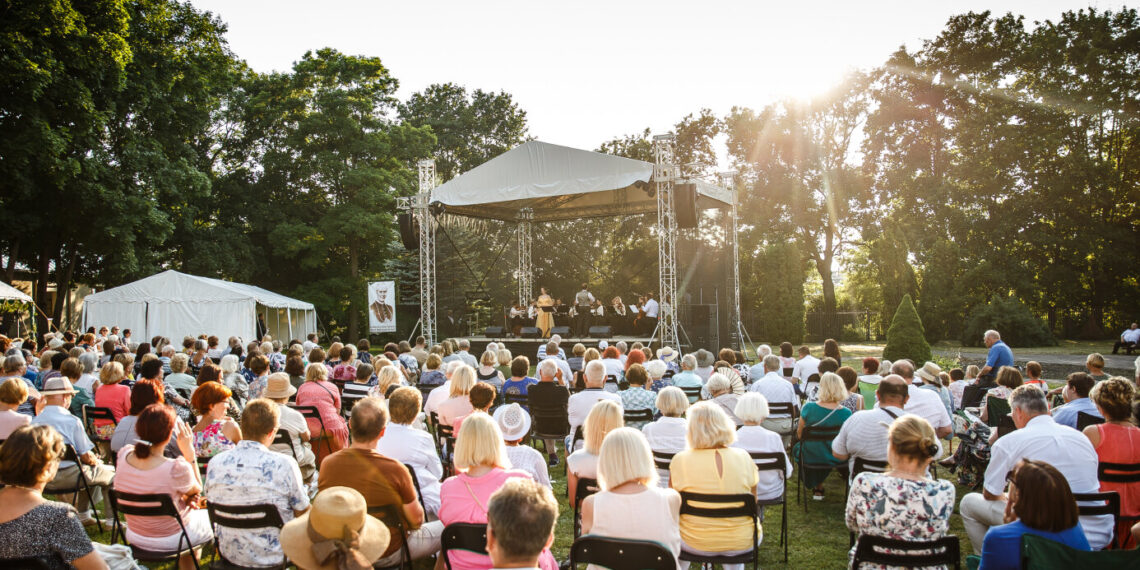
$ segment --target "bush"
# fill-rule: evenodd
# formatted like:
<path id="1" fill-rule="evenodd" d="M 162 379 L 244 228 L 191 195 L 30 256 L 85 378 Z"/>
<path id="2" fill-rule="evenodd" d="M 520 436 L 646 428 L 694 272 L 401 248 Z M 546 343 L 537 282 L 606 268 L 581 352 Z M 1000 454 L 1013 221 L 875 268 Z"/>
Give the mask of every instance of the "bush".
<path id="1" fill-rule="evenodd" d="M 1003 341 L 1011 346 L 1027 347 L 1034 346 L 1052 346 L 1058 344 L 1044 322 L 1032 314 L 1029 308 L 1017 298 L 994 296 L 988 304 L 975 306 L 969 313 L 963 334 L 962 343 L 968 346 L 982 346 L 984 332 L 991 329 L 999 332 Z"/>
<path id="2" fill-rule="evenodd" d="M 883 358 L 894 362 L 901 359 L 909 359 L 920 367 L 932 357 L 931 347 L 926 340 L 924 328 L 912 301 L 910 295 L 905 295 L 899 304 L 887 333 L 887 343 L 883 352 Z"/>
<path id="3" fill-rule="evenodd" d="M 754 270 L 761 276 L 758 297 L 757 315 L 760 322 L 759 338 L 769 339 L 773 342 L 787 341 L 797 345 L 803 339 L 805 326 L 804 289 L 805 272 L 800 252 L 794 243 L 775 243 L 767 247 L 754 261 Z"/>
<path id="4" fill-rule="evenodd" d="M 865 326 L 854 324 L 846 324 L 844 326 L 839 340 L 842 342 L 866 342 L 867 338 L 867 332 Z"/>

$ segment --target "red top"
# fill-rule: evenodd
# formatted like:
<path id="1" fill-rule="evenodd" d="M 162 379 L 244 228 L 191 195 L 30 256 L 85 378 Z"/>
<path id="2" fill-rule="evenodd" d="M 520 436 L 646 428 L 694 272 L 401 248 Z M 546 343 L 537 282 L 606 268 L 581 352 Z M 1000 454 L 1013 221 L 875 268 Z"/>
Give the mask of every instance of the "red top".
<path id="1" fill-rule="evenodd" d="M 1140 427 L 1103 423 L 1097 425 L 1100 437 L 1100 443 L 1096 449 L 1100 463 L 1140 464 Z M 1102 482 L 1100 488 L 1100 492 L 1116 491 L 1121 497 L 1121 515 L 1131 517 L 1140 516 L 1140 483 Z M 1131 538 L 1130 523 L 1122 520 L 1122 524 L 1117 530 L 1118 537 L 1129 537 L 1125 548 L 1135 547 L 1135 540 Z"/>
<path id="2" fill-rule="evenodd" d="M 101 385 L 95 390 L 94 401 L 96 407 L 105 407 L 110 409 L 116 421 L 120 421 L 125 416 L 129 415 L 131 389 L 120 383 L 115 384 Z M 106 425 L 111 423 L 105 420 L 95 420 L 94 424 L 97 426 Z"/>

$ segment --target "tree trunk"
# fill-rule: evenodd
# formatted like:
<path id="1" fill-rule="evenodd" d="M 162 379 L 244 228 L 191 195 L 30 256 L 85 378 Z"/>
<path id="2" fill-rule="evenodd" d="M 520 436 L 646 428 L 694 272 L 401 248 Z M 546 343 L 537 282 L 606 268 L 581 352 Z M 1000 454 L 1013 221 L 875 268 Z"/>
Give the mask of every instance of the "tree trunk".
<path id="1" fill-rule="evenodd" d="M 65 323 L 63 319 L 63 310 L 65 302 L 70 292 L 70 286 L 76 263 L 76 256 L 72 255 L 65 268 L 62 267 L 63 262 L 62 253 L 56 264 L 57 286 L 57 293 L 53 310 L 53 320 L 61 329 L 65 329 L 69 328 L 70 323 Z"/>
<path id="2" fill-rule="evenodd" d="M 358 294 L 355 290 L 349 292 L 348 319 L 348 325 L 347 340 L 352 341 L 359 338 L 358 334 L 359 316 L 360 309 L 357 305 Z M 355 288 L 359 277 L 359 248 L 356 240 L 350 240 L 348 249 L 349 251 L 349 266 L 351 282 Z"/>

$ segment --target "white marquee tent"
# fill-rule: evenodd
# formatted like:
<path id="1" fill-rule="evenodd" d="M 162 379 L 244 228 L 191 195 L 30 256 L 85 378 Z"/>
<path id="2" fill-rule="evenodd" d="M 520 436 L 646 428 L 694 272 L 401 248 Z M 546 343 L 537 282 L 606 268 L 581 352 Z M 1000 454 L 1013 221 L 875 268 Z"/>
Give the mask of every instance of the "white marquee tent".
<path id="1" fill-rule="evenodd" d="M 0 301 L 14 301 L 26 303 L 33 303 L 33 298 L 16 288 L 4 282 L 0 282 Z"/>
<path id="2" fill-rule="evenodd" d="M 255 286 L 196 276 L 169 270 L 137 281 L 87 296 L 83 306 L 83 327 L 116 326 L 132 330 L 134 339 L 147 339 L 160 335 L 171 339 L 177 344 L 183 336 L 216 335 L 223 339 L 236 335 L 247 341 L 256 338 L 256 320 L 258 315 L 264 316 L 268 333 L 276 339 L 302 338 L 317 329 L 315 308 L 312 304 L 277 294 Z"/>

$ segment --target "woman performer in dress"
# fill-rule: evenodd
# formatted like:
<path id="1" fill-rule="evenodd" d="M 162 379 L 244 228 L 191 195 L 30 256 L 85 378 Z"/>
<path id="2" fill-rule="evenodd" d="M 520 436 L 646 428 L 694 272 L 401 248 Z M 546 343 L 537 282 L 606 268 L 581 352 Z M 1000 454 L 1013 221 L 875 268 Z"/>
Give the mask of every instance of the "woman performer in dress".
<path id="1" fill-rule="evenodd" d="M 536 303 L 538 310 L 536 318 L 536 326 L 540 329 L 542 338 L 549 338 L 554 321 L 553 312 L 543 310 L 544 307 L 553 307 L 554 301 L 547 292 L 546 288 L 540 286 L 540 294 Z"/>
<path id="2" fill-rule="evenodd" d="M 616 296 L 611 300 L 610 320 L 610 324 L 614 333 L 619 334 L 625 334 L 628 312 L 620 296 Z"/>

